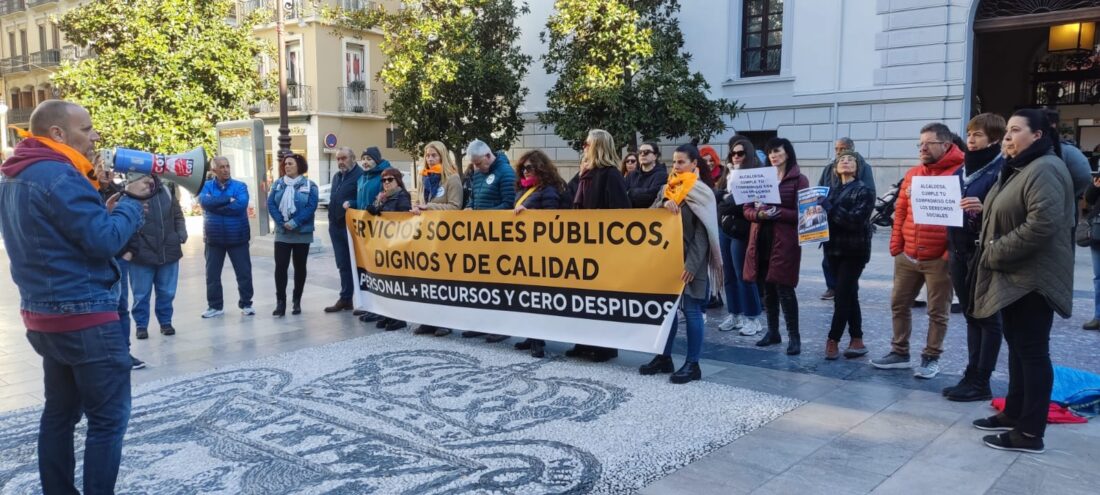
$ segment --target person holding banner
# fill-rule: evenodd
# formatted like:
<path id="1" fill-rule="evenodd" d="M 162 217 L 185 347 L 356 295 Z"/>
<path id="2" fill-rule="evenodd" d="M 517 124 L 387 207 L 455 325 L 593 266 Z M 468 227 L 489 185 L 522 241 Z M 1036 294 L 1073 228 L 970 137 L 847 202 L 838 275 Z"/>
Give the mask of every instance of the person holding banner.
<path id="1" fill-rule="evenodd" d="M 797 286 L 801 260 L 801 248 L 798 242 L 797 224 L 798 212 L 798 191 L 808 188 L 808 180 L 800 171 L 793 146 L 788 139 L 773 138 L 765 145 L 765 152 L 779 179 L 780 205 L 767 205 L 757 202 L 744 206 L 745 218 L 753 222 L 745 261 L 744 280 L 757 282 L 767 314 L 768 332 L 755 344 L 762 347 L 780 343 L 781 339 L 778 328 L 780 307 L 787 326 L 789 341 L 786 353 L 791 356 L 800 354 L 800 340 L 798 306 L 795 290 Z"/>
<path id="2" fill-rule="evenodd" d="M 843 355 L 847 358 L 863 357 L 868 352 L 862 341 L 862 316 L 858 297 L 859 279 L 865 266 L 870 260 L 872 233 L 869 220 L 874 208 L 875 192 L 858 179 L 861 163 L 855 151 L 845 150 L 838 156 L 834 169 L 838 179 L 830 190 L 825 206 L 828 212 L 829 240 L 824 243 L 823 249 L 835 278 L 834 310 L 825 351 L 825 359 L 834 360 L 839 358 L 839 342 L 847 326 L 851 340 Z"/>
<path id="3" fill-rule="evenodd" d="M 574 193 L 572 205 L 578 209 L 623 209 L 632 207 L 632 202 L 627 190 L 627 185 L 617 167 L 619 161 L 613 136 L 605 130 L 594 129 L 589 132 L 583 145 L 583 152 L 580 172 L 570 181 L 569 188 Z M 565 353 L 567 357 L 582 357 L 595 362 L 605 362 L 618 356 L 618 349 L 578 344 Z M 655 145 L 643 144 L 640 157 L 654 156 Z M 635 175 L 640 175 L 644 170 L 646 159 L 642 158 L 642 166 Z M 651 165 L 650 171 L 656 170 L 655 165 Z"/>
<path id="4" fill-rule="evenodd" d="M 532 150 L 521 156 L 517 164 L 517 188 L 521 191 L 514 210 L 517 215 L 528 209 L 563 209 L 563 201 L 567 206 L 568 200 L 565 196 L 565 183 L 551 159 L 541 150 Z M 530 350 L 532 357 L 541 358 L 545 357 L 545 341 L 540 339 L 533 339 L 529 338 L 514 345 L 517 350 Z"/>
<path id="5" fill-rule="evenodd" d="M 454 162 L 451 154 L 443 143 L 438 141 L 433 141 L 424 146 L 425 171 L 421 174 L 434 174 L 436 170 L 441 178 L 433 190 L 429 187 L 429 176 L 424 176 L 424 203 L 413 205 L 410 211 L 415 215 L 419 215 L 423 211 L 457 211 L 463 208 L 464 195 L 462 177 Z M 418 335 L 433 334 L 438 337 L 449 335 L 452 331 L 447 328 L 421 324 L 413 333 Z"/>
<path id="6" fill-rule="evenodd" d="M 996 366 L 1002 339 L 1002 326 L 1000 313 L 987 318 L 976 318 L 969 312 L 969 268 L 977 247 L 982 219 L 982 203 L 1000 175 L 1005 161 L 999 144 L 1005 134 L 1006 122 L 1002 116 L 991 113 L 983 113 L 971 119 L 967 126 L 966 152 L 963 166 L 955 172 L 961 184 L 961 205 L 964 211 L 963 227 L 948 227 L 948 235 L 950 276 L 967 324 L 968 364 L 960 381 L 954 386 L 943 388 L 943 394 L 950 400 L 963 402 L 989 400 L 993 397 L 989 381 Z"/>
<path id="7" fill-rule="evenodd" d="M 673 172 L 653 207 L 666 209 L 680 215 L 683 227 L 684 257 L 684 270 L 681 280 L 686 284 L 681 298 L 687 332 L 688 350 L 684 365 L 674 373 L 671 351 L 679 323 L 674 319 L 663 354 L 656 356 L 647 364 L 638 368 L 641 375 L 649 375 L 672 372 L 669 381 L 678 385 L 701 379 L 701 371 L 698 363 L 704 338 L 704 324 L 703 315 L 710 290 L 709 272 L 720 276 L 722 263 L 718 237 L 717 206 L 710 179 L 699 151 L 692 145 L 682 145 L 673 153 Z"/>
<path id="8" fill-rule="evenodd" d="M 405 187 L 400 170 L 391 167 L 383 170 L 381 174 L 382 191 L 378 195 L 374 203 L 364 210 L 373 215 L 378 215 L 383 212 L 408 212 L 412 209 L 411 198 Z M 377 322 L 375 327 L 390 331 L 394 331 L 407 327 L 407 322 L 386 317 Z"/>
<path id="9" fill-rule="evenodd" d="M 731 331 L 740 328 L 740 334 L 746 336 L 756 335 L 761 329 L 759 318 L 762 311 L 759 292 L 755 282 L 744 280 L 744 263 L 752 224 L 744 217 L 744 206 L 736 203 L 733 194 L 729 192 L 732 188 L 730 184 L 734 179 L 733 170 L 757 168 L 762 166 L 752 142 L 743 136 L 735 135 L 730 139 L 727 160 L 729 170 L 725 173 L 726 194 L 720 198 L 718 209 L 720 225 L 719 242 L 723 260 L 723 280 L 728 317 L 718 326 L 720 331 Z"/>
<path id="10" fill-rule="evenodd" d="M 988 318 L 1000 312 L 1008 348 L 1009 382 L 1003 413 L 972 422 L 977 429 L 1005 432 L 984 437 L 983 442 L 993 449 L 1042 453 L 1054 377 L 1049 349 L 1054 312 L 1063 318 L 1070 317 L 1073 304 L 1074 247 L 1067 232 L 1074 225 L 1075 193 L 1071 175 L 1058 155 L 1060 144 L 1042 109 L 1017 110 L 1007 123 L 1004 141 L 1007 159 L 999 179 L 992 187 L 984 201 L 980 242 L 974 265 L 973 288 L 969 293 L 972 313 L 975 318 Z"/>
<path id="11" fill-rule="evenodd" d="M 314 217 L 318 201 L 318 186 L 302 174 L 308 172 L 308 163 L 303 155 L 293 154 L 283 158 L 283 176 L 272 185 L 272 190 L 267 203 L 269 214 L 275 225 L 275 274 L 276 308 L 271 315 L 278 317 L 284 316 L 286 309 L 286 288 L 288 281 L 288 271 L 292 257 L 294 266 L 294 284 L 292 296 L 292 315 L 301 314 L 301 298 L 303 293 L 307 271 L 306 267 L 310 245 L 313 241 Z"/>
<path id="12" fill-rule="evenodd" d="M 473 168 L 470 178 L 471 185 L 470 200 L 466 208 L 474 210 L 501 210 L 514 208 L 516 184 L 515 172 L 503 152 L 494 153 L 485 142 L 475 139 L 467 146 L 466 155 Z M 509 339 L 506 335 L 484 333 L 470 330 L 462 333 L 463 338 L 485 337 L 486 342 L 494 343 Z"/>

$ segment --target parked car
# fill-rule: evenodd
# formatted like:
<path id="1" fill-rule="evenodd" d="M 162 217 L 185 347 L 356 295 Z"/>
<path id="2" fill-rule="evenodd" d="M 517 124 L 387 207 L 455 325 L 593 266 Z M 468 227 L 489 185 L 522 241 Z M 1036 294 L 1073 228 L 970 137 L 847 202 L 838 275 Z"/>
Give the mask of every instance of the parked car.
<path id="1" fill-rule="evenodd" d="M 327 184 L 319 186 L 318 191 L 318 207 L 328 208 L 330 202 L 331 190 L 331 184 Z"/>

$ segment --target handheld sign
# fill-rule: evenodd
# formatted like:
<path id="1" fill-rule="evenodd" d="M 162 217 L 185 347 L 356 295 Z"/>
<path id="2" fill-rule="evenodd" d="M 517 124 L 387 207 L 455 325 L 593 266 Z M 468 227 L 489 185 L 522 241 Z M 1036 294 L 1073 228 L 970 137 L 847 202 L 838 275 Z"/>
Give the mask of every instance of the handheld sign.
<path id="1" fill-rule="evenodd" d="M 828 242 L 830 233 L 827 214 L 823 206 L 825 200 L 828 196 L 829 188 L 820 186 L 799 190 L 799 196 L 798 209 L 799 215 L 797 224 L 799 245 L 813 243 Z"/>
<path id="2" fill-rule="evenodd" d="M 914 221 L 915 224 L 961 227 L 963 223 L 962 209 L 960 205 L 961 197 L 961 189 L 959 179 L 956 175 L 935 177 L 929 176 L 917 176 L 912 178 L 910 195 Z"/>
<path id="3" fill-rule="evenodd" d="M 761 167 L 752 169 L 734 170 L 731 185 L 735 203 L 741 205 L 759 201 L 766 204 L 777 204 L 781 203 L 779 192 L 779 183 L 775 167 Z"/>

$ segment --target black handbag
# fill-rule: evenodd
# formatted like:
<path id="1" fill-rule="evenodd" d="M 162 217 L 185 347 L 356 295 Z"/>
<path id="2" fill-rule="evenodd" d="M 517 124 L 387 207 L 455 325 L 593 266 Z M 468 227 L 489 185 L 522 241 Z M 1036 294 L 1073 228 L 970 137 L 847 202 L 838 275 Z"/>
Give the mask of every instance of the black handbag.
<path id="1" fill-rule="evenodd" d="M 1078 223 L 1075 234 L 1075 240 L 1077 245 L 1083 247 L 1100 247 L 1100 221 L 1100 216 L 1082 216 L 1078 221 Z"/>

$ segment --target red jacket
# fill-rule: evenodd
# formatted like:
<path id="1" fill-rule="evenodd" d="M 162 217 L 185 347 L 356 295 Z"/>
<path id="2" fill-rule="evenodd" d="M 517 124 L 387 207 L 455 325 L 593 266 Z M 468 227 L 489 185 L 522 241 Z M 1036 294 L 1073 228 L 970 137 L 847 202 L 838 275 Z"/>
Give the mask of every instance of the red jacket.
<path id="1" fill-rule="evenodd" d="M 957 146 L 953 146 L 941 158 L 938 162 L 929 165 L 921 164 L 910 169 L 906 174 L 899 191 L 895 206 L 894 227 L 891 232 L 890 252 L 893 257 L 904 252 L 908 257 L 921 261 L 947 257 L 947 227 L 934 225 L 915 225 L 910 202 L 910 192 L 912 176 L 943 176 L 952 175 L 964 161 L 964 154 Z"/>

